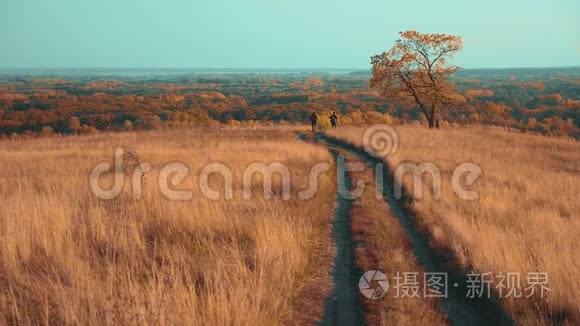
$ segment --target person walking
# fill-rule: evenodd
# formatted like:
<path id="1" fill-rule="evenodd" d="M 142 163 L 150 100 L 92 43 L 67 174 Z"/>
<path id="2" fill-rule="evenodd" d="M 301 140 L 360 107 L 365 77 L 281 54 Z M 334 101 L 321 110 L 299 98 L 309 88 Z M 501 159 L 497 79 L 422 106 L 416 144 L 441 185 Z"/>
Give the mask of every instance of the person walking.
<path id="1" fill-rule="evenodd" d="M 333 112 L 331 116 L 329 117 L 331 124 L 332 128 L 336 128 L 337 124 L 338 116 L 337 118 L 336 112 Z"/>
<path id="2" fill-rule="evenodd" d="M 311 122 L 312 126 L 312 132 L 315 132 L 317 127 L 317 121 L 318 117 L 316 113 L 317 112 L 313 112 L 311 116 L 310 117 Z"/>

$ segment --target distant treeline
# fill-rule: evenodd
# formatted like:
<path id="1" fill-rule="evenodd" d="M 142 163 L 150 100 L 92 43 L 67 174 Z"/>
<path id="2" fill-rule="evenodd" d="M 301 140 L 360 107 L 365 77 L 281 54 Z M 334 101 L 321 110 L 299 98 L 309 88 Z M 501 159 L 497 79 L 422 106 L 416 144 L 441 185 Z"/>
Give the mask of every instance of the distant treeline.
<path id="1" fill-rule="evenodd" d="M 250 73 L 203 75 L 167 75 L 162 78 L 154 75 L 147 77 L 108 77 L 69 75 L 44 77 L 18 74 L 0 75 L 0 136 L 5 137 L 17 137 L 56 133 L 92 133 L 101 130 L 117 131 L 134 129 L 185 128 L 203 125 L 269 123 L 305 123 L 313 110 L 324 115 L 336 110 L 342 124 L 354 124 L 380 122 L 407 123 L 424 119 L 417 108 L 386 102 L 378 92 L 369 89 L 367 73 L 334 74 L 301 72 L 290 74 L 256 74 Z M 447 124 L 474 124 L 497 125 L 561 136 L 580 137 L 580 68 L 556 69 L 463 70 L 453 77 L 461 95 L 465 97 L 465 106 L 442 111 L 443 118 Z"/>

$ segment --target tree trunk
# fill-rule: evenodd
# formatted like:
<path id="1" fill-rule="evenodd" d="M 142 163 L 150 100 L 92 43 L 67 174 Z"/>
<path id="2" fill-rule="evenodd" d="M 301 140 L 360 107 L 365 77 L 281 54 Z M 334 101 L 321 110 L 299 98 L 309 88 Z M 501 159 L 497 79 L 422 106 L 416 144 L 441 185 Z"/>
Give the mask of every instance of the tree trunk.
<path id="1" fill-rule="evenodd" d="M 436 109 L 435 111 L 435 106 L 434 104 L 431 108 L 430 116 L 428 116 L 429 125 L 429 129 L 433 129 L 435 126 L 435 115 Z"/>
<path id="2" fill-rule="evenodd" d="M 434 125 L 433 122 L 433 115 L 429 116 L 428 112 L 424 109 L 423 108 L 423 113 L 425 117 L 428 122 L 429 126 L 429 129 L 432 129 Z"/>

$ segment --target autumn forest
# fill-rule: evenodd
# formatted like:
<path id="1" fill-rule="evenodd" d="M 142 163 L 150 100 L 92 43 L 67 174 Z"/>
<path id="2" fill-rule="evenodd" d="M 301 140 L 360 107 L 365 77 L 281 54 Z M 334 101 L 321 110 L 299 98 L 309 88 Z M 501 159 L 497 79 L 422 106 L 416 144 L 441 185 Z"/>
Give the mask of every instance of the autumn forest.
<path id="1" fill-rule="evenodd" d="M 428 124 L 420 110 L 413 105 L 388 101 L 376 90 L 369 88 L 370 71 L 305 71 L 187 71 L 155 70 L 84 71 L 71 69 L 58 71 L 0 71 L 0 138 L 40 137 L 55 134 L 88 134 L 104 131 L 144 130 L 229 125 L 294 124 L 307 122 L 310 114 L 315 111 L 324 116 L 336 110 L 341 125 L 357 125 L 369 123 Z M 462 105 L 441 109 L 443 128 L 450 125 L 495 125 L 526 132 L 558 136 L 580 137 L 580 101 L 578 90 L 580 83 L 580 68 L 557 68 L 551 69 L 471 69 L 461 70 L 453 75 L 452 80 L 462 99 Z M 321 119 L 321 127 L 328 127 L 327 119 Z"/>

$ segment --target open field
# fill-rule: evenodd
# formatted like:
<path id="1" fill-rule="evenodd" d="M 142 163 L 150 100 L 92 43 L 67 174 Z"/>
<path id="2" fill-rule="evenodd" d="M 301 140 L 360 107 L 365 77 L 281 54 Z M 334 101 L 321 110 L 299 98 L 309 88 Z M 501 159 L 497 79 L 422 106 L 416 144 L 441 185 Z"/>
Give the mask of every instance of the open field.
<path id="1" fill-rule="evenodd" d="M 452 250 L 461 266 L 471 268 L 480 273 L 520 273 L 523 284 L 529 272 L 544 272 L 548 274 L 550 290 L 546 298 L 542 299 L 538 290 L 527 299 L 525 291 L 521 298 L 503 298 L 505 308 L 518 324 L 540 324 L 550 320 L 567 320 L 571 325 L 580 321 L 580 288 L 578 250 L 580 239 L 580 203 L 577 199 L 580 193 L 580 144 L 573 140 L 525 135 L 484 128 L 458 128 L 433 131 L 420 127 L 403 126 L 395 128 L 399 135 L 399 150 L 394 154 L 388 155 L 385 160 L 393 171 L 401 162 L 433 162 L 441 173 L 441 199 L 435 199 L 428 186 L 423 189 L 422 197 L 411 202 L 412 208 L 417 214 L 418 224 L 430 233 L 435 246 Z M 483 174 L 469 189 L 479 192 L 479 200 L 465 201 L 456 196 L 451 186 L 451 177 L 456 166 L 467 161 L 475 163 L 481 167 Z M 341 128 L 326 132 L 329 136 L 346 141 L 358 147 L 363 148 L 363 128 Z M 403 184 L 408 194 L 414 194 L 411 174 L 403 177 Z M 426 184 L 431 184 L 433 178 L 425 177 Z"/>
<path id="2" fill-rule="evenodd" d="M 0 324 L 250 324 L 312 324 L 328 315 L 324 304 L 333 298 L 332 274 L 334 251 L 333 222 L 337 197 L 335 163 L 326 146 L 297 140 L 308 128 L 285 127 L 172 130 L 0 141 Z M 409 206 L 417 216 L 417 226 L 429 234 L 434 247 L 453 252 L 459 267 L 482 273 L 520 273 L 523 285 L 528 272 L 547 272 L 549 280 L 547 300 L 536 294 L 502 299 L 504 308 L 519 325 L 549 324 L 550 319 L 576 324 L 580 295 L 578 250 L 580 204 L 575 199 L 580 192 L 580 145 L 574 140 L 510 133 L 490 128 L 455 128 L 432 131 L 420 126 L 398 126 L 399 151 L 384 158 L 391 170 L 403 162 L 433 162 L 441 173 L 441 199 L 435 199 L 428 186 Z M 362 179 L 366 189 L 350 206 L 348 223 L 356 244 L 354 253 L 360 273 L 375 268 L 391 276 L 398 272 L 424 272 L 422 264 L 412 251 L 417 248 L 387 200 L 376 196 L 377 185 L 368 166 L 365 172 L 350 172 L 351 183 Z M 356 293 L 365 305 L 364 318 L 371 324 L 443 324 L 450 319 L 434 299 L 393 297 L 391 292 L 379 300 L 368 300 Z M 119 196 L 111 200 L 98 199 L 88 186 L 92 168 L 103 162 L 113 162 L 115 149 L 121 146 L 134 149 L 142 163 L 151 163 L 151 169 L 138 184 L 143 185 L 142 198 L 135 200 L 131 180 L 134 170 L 128 157 L 124 157 L 124 187 Z M 274 173 L 271 199 L 265 199 L 263 179 L 258 174 L 250 180 L 251 199 L 244 199 L 243 174 L 252 163 L 282 163 L 289 169 L 291 197 L 284 201 L 284 181 Z M 460 200 L 452 190 L 450 179 L 457 164 L 468 161 L 480 166 L 484 174 L 468 189 L 478 191 L 479 200 Z M 180 162 L 189 168 L 185 179 L 169 188 L 193 193 L 191 200 L 172 200 L 161 192 L 160 173 L 167 164 Z M 223 163 L 233 175 L 232 199 L 224 198 L 227 183 L 218 175 L 209 175 L 208 187 L 221 193 L 218 200 L 206 197 L 199 176 L 208 163 Z M 364 128 L 345 127 L 325 132 L 329 136 L 362 148 Z M 318 189 L 311 199 L 302 200 L 296 195 L 311 185 L 310 170 L 317 163 L 330 163 L 331 171 L 317 175 Z M 105 172 L 99 180 L 104 189 L 113 185 L 113 173 Z M 402 181 L 408 195 L 413 194 L 413 179 L 407 174 Z M 359 161 L 355 154 L 343 152 L 349 162 Z M 426 186 L 432 184 L 432 177 L 425 177 Z"/>
<path id="3" fill-rule="evenodd" d="M 0 142 L 0 316 L 0 324 L 157 324 L 222 325 L 298 323 L 311 323 L 322 316 L 323 302 L 331 287 L 329 273 L 332 261 L 331 224 L 335 190 L 333 173 L 319 176 L 319 189 L 314 198 L 300 201 L 295 196 L 297 191 L 305 189 L 312 162 L 334 163 L 325 148 L 297 141 L 292 130 L 219 130 L 201 130 L 108 134 Z M 112 161 L 113 150 L 120 145 L 134 148 L 141 160 L 152 164 L 152 171 L 146 174 L 143 197 L 134 201 L 128 185 L 117 198 L 109 201 L 96 198 L 89 190 L 89 176 L 93 167 L 101 162 Z M 255 193 L 251 200 L 243 200 L 241 189 L 241 172 L 250 162 L 282 162 L 289 168 L 292 178 L 292 198 L 285 202 L 275 190 L 273 200 L 264 199 L 259 178 L 253 178 L 252 189 Z M 233 200 L 211 200 L 201 194 L 196 176 L 207 162 L 223 162 L 233 173 Z M 169 200 L 158 191 L 158 172 L 169 161 L 181 161 L 191 168 L 189 175 L 177 188 L 192 190 L 194 199 L 183 201 Z M 208 184 L 214 189 L 224 189 L 220 178 L 211 176 Z M 280 180 L 274 178 L 273 190 L 280 188 Z"/>

